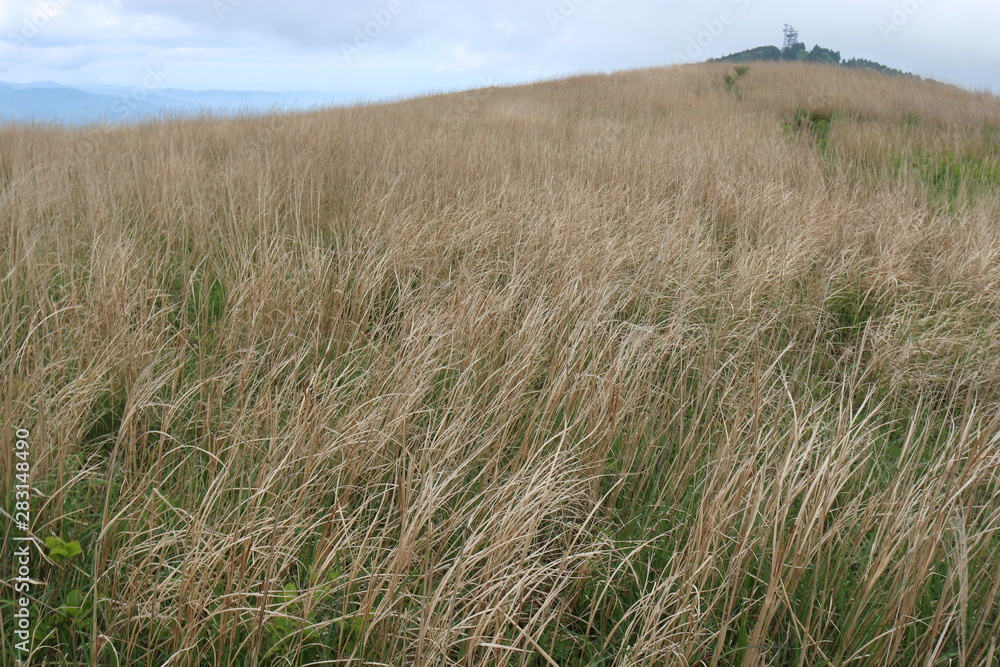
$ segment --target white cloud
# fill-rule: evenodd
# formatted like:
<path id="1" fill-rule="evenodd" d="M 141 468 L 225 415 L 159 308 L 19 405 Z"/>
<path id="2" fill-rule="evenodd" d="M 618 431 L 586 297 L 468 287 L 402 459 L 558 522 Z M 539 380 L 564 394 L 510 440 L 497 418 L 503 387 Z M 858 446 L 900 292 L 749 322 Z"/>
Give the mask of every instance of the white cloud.
<path id="1" fill-rule="evenodd" d="M 485 75 L 501 83 L 592 70 L 602 71 L 670 63 L 693 39 L 705 44 L 697 56 L 707 58 L 763 44 L 779 44 L 783 23 L 794 22 L 806 44 L 822 44 L 848 56 L 866 57 L 974 87 L 991 85 L 1000 91 L 1000 41 L 992 37 L 1000 18 L 1000 2 L 981 0 L 845 0 L 838 3 L 805 3 L 800 0 L 712 0 L 696 3 L 667 0 L 355 0 L 348 2 L 321 0 L 6 0 L 0 8 L 0 78 L 17 81 L 51 79 L 72 84 L 74 75 L 130 86 L 137 64 L 166 57 L 176 75 L 172 85 L 194 87 L 280 89 L 294 88 L 357 89 L 360 84 L 373 94 L 405 94 L 474 85 Z M 918 7 L 888 38 L 878 26 L 901 8 Z M 348 61 L 341 51 L 377 22 L 359 56 Z M 58 5 L 58 12 L 36 30 L 24 27 L 39 11 Z M 723 11 L 735 18 L 718 30 Z"/>

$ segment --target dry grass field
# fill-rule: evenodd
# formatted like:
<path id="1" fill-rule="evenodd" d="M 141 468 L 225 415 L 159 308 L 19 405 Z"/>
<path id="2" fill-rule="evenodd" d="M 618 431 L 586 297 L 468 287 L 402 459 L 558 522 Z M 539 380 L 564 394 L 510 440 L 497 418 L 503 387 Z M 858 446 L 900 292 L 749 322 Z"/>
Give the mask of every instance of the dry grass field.
<path id="1" fill-rule="evenodd" d="M 947 86 L 806 64 L 757 64 L 727 85 L 728 64 L 705 64 L 571 79 L 321 112 L 230 119 L 171 120 L 115 129 L 0 128 L 0 380 L 3 416 L 1 506 L 14 513 L 15 428 L 30 430 L 36 575 L 32 665 L 529 665 L 533 666 L 746 665 L 994 666 L 1000 657 L 1000 99 Z M 12 661 L 12 523 L 3 516 L 2 660 Z"/>

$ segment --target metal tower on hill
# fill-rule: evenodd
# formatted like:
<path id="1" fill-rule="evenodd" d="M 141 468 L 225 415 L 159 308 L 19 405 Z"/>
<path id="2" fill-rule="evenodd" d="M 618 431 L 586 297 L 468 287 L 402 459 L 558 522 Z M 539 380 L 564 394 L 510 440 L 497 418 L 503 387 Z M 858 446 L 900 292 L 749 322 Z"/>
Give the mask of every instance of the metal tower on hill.
<path id="1" fill-rule="evenodd" d="M 784 29 L 784 49 L 787 50 L 793 47 L 799 42 L 799 33 L 791 24 L 785 24 Z"/>

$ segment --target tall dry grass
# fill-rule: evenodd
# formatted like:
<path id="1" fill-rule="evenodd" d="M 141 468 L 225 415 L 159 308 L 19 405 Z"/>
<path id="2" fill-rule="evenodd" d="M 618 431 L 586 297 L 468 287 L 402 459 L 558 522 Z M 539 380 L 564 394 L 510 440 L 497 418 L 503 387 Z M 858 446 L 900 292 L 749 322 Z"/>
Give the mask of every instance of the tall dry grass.
<path id="1" fill-rule="evenodd" d="M 33 432 L 35 536 L 80 541 L 82 556 L 38 568 L 34 664 L 183 665 L 332 664 L 381 665 L 996 665 L 1000 612 L 1000 197 L 1000 101 L 958 89 L 813 66 L 755 64 L 733 92 L 724 89 L 722 64 L 659 69 L 425 98 L 388 105 L 233 120 L 167 121 L 111 130 L 10 127 L 0 130 L 0 257 L 4 441 L 1 492 L 11 500 L 13 428 Z M 74 589 L 86 596 L 75 617 L 64 609 Z M 11 633 L 4 629 L 0 653 L 12 661 Z"/>

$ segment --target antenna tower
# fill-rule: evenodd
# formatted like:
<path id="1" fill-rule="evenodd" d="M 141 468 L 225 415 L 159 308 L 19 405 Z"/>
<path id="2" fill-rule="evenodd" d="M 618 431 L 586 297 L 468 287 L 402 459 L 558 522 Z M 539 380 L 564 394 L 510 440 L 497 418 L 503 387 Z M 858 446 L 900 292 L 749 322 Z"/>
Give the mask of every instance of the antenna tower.
<path id="1" fill-rule="evenodd" d="M 791 24 L 785 24 L 784 29 L 784 49 L 787 50 L 794 47 L 799 41 L 799 33 Z"/>

